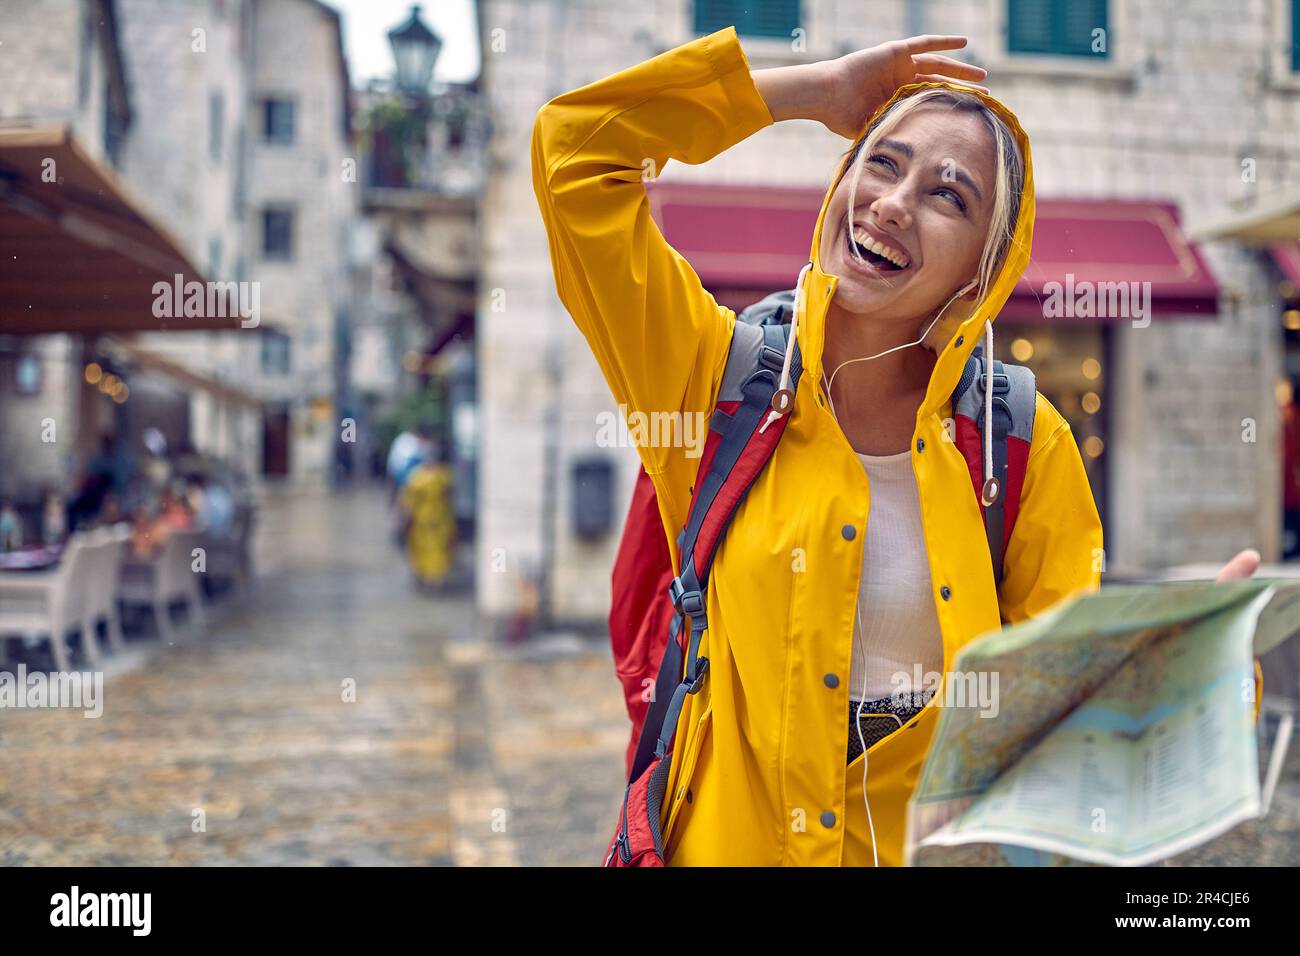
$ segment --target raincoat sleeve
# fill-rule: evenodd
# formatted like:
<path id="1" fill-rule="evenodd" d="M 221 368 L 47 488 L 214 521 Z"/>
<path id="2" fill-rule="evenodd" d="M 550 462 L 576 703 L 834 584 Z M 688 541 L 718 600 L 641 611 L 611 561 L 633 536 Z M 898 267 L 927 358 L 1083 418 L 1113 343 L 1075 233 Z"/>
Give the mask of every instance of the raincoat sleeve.
<path id="1" fill-rule="evenodd" d="M 652 217 L 644 181 L 659 174 L 670 160 L 699 165 L 775 121 L 754 84 L 733 26 L 672 49 L 640 64 L 551 100 L 536 114 L 531 151 L 533 184 L 547 233 L 558 295 L 590 346 L 615 399 L 630 413 L 704 412 L 711 409 L 729 348 L 735 312 L 718 304 L 683 257 L 668 244 Z M 640 446 L 639 451 L 649 475 L 657 476 L 683 458 L 680 449 Z"/>
<path id="2" fill-rule="evenodd" d="M 1005 574 L 998 593 L 1003 623 L 1012 624 L 1038 615 L 1076 592 L 1098 590 L 1104 564 L 1102 528 L 1087 475 L 1069 424 L 1042 395 L 1038 394 L 1031 445 L 1016 521 L 1005 553 Z"/>

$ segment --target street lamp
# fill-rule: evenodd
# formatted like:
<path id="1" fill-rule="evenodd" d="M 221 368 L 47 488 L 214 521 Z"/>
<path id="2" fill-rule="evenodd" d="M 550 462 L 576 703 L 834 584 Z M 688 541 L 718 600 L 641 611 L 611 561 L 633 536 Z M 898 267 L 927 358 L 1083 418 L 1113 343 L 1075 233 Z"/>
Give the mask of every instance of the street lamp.
<path id="1" fill-rule="evenodd" d="M 396 65 L 396 80 L 398 88 L 406 93 L 423 97 L 428 95 L 435 63 L 441 50 L 442 41 L 420 18 L 420 4 L 412 5 L 410 16 L 406 21 L 387 33 Z"/>

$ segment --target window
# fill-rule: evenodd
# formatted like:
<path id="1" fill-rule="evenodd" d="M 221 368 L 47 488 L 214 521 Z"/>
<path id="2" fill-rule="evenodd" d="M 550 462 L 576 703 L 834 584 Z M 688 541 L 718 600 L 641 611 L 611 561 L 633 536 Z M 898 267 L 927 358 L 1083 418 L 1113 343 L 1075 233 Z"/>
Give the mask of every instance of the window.
<path id="1" fill-rule="evenodd" d="M 18 395 L 27 396 L 35 396 L 40 394 L 43 379 L 41 360 L 37 354 L 31 353 L 23 353 L 17 357 L 14 369 L 14 390 Z"/>
<path id="2" fill-rule="evenodd" d="M 1102 60 L 1107 59 L 1110 45 L 1108 34 L 1108 0 L 1007 0 L 1007 48 L 1012 53 L 1068 56 Z"/>
<path id="3" fill-rule="evenodd" d="M 1290 63 L 1292 72 L 1300 72 L 1300 0 L 1290 0 L 1290 28 L 1291 50 Z"/>
<path id="4" fill-rule="evenodd" d="M 232 207 L 235 217 L 240 220 L 244 219 L 248 207 L 247 184 L 247 143 L 244 126 L 241 124 L 236 127 L 235 147 L 235 169 L 232 192 Z"/>
<path id="5" fill-rule="evenodd" d="M 790 38 L 794 30 L 799 26 L 800 0 L 696 0 L 694 7 L 694 26 L 696 34 L 709 34 L 733 25 L 739 34 L 748 36 Z"/>
<path id="6" fill-rule="evenodd" d="M 281 333 L 267 330 L 261 334 L 261 366 L 264 373 L 271 374 L 288 374 L 291 366 L 290 355 L 290 340 L 288 336 Z"/>
<path id="7" fill-rule="evenodd" d="M 293 235 L 294 215 L 292 209 L 280 208 L 268 208 L 263 211 L 262 255 L 267 259 L 290 260 L 293 256 Z"/>
<path id="8" fill-rule="evenodd" d="M 266 98 L 263 104 L 263 133 L 265 142 L 278 145 L 291 145 L 295 140 L 295 113 L 293 100 L 278 98 Z"/>
<path id="9" fill-rule="evenodd" d="M 113 95 L 113 88 L 106 82 L 104 92 L 105 101 L 103 139 L 105 154 L 113 167 L 120 169 L 121 151 L 129 125 L 129 117 L 124 108 L 123 101 Z"/>
<path id="10" fill-rule="evenodd" d="M 224 100 L 221 91 L 210 92 L 208 122 L 209 130 L 209 153 L 211 161 L 218 162 L 222 159 L 223 147 L 224 113 Z"/>
<path id="11" fill-rule="evenodd" d="M 86 7 L 81 22 L 81 32 L 78 59 L 78 105 L 84 107 L 88 100 L 91 92 L 92 70 L 96 40 L 96 31 L 95 22 Z"/>
<path id="12" fill-rule="evenodd" d="M 208 240 L 208 277 L 213 280 L 219 279 L 222 273 L 222 240 L 220 236 L 210 236 Z"/>

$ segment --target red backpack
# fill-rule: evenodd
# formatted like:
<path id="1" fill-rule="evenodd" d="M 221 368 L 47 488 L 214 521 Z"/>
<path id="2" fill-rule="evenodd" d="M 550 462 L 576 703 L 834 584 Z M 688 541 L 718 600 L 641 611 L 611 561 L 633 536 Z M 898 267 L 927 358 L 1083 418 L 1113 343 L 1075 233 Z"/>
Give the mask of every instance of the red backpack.
<path id="1" fill-rule="evenodd" d="M 772 294 L 739 314 L 692 495 L 686 526 L 678 537 L 682 572 L 675 578 L 653 485 L 643 467 L 639 472 L 612 576 L 613 605 L 609 620 L 616 673 L 623 687 L 633 733 L 626 754 L 628 782 L 617 832 L 606 853 L 605 866 L 664 866 L 661 814 L 677 722 L 685 696 L 699 691 L 709 661 L 697 653 L 707 625 L 705 594 L 713 557 L 739 504 L 770 458 L 790 416 L 780 416 L 765 431 L 758 428 L 769 412 L 787 349 L 794 289 Z M 993 361 L 993 467 L 1002 491 L 983 511 L 996 582 L 1001 582 L 1004 550 L 1016 518 L 1030 446 L 1036 397 L 1035 378 L 1028 368 Z M 982 348 L 978 347 L 968 361 L 952 397 L 954 441 L 969 466 L 978 501 L 983 483 L 983 434 L 985 404 Z M 797 388 L 802 365 L 797 342 L 791 361 L 791 389 Z"/>

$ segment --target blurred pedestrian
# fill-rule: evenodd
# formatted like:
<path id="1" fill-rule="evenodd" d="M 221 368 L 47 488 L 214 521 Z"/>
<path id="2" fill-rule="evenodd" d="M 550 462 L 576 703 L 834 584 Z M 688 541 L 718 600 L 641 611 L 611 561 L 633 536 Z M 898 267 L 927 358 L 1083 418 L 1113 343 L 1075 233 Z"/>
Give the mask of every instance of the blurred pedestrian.
<path id="1" fill-rule="evenodd" d="M 47 546 L 61 543 L 67 537 L 67 508 L 62 497 L 55 488 L 49 488 L 46 493 L 44 499 L 42 518 L 42 539 Z M 103 497 L 100 498 L 102 507 Z"/>
<path id="2" fill-rule="evenodd" d="M 20 549 L 23 545 L 23 531 L 21 518 L 10 499 L 6 498 L 0 501 L 0 551 L 10 551 Z"/>
<path id="3" fill-rule="evenodd" d="M 444 580 L 452 565 L 455 543 L 455 522 L 451 506 L 452 474 L 436 445 L 430 444 L 426 452 L 409 471 L 399 493 L 399 511 L 405 532 L 405 551 L 409 565 L 418 582 L 427 586 L 438 585 Z"/>

